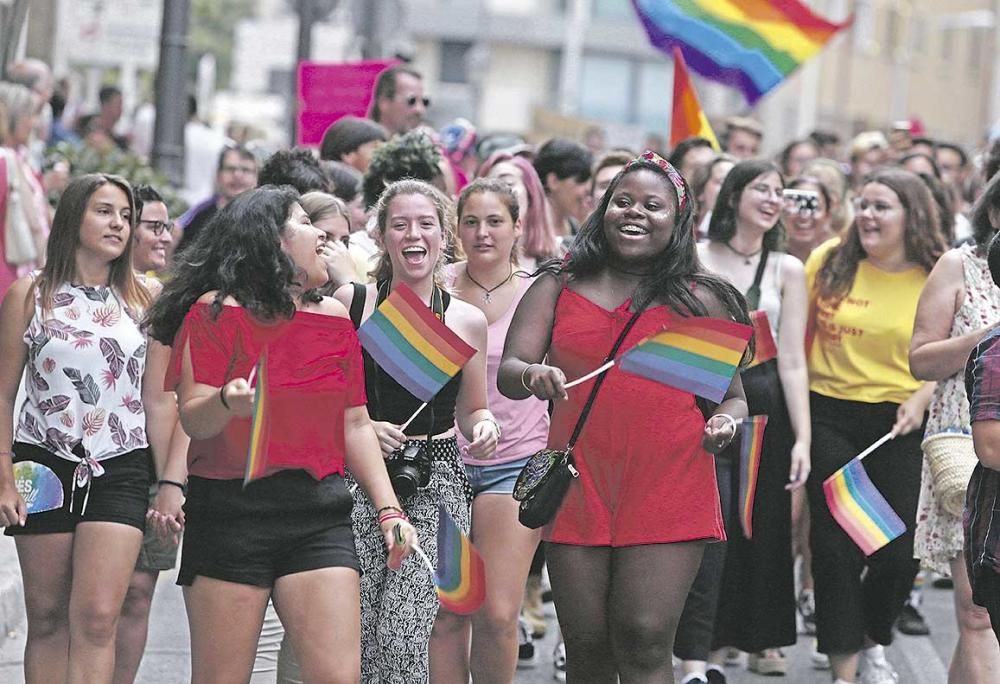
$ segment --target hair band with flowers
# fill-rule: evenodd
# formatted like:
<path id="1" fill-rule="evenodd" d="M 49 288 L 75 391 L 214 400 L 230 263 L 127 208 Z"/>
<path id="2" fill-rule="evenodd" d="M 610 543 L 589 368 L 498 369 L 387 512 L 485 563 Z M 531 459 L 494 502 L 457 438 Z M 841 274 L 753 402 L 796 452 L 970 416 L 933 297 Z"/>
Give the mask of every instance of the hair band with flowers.
<path id="1" fill-rule="evenodd" d="M 678 201 L 678 209 L 683 210 L 687 204 L 688 196 L 684 180 L 675 167 L 662 157 L 651 150 L 647 150 L 646 152 L 632 160 L 625 166 L 626 170 L 630 168 L 634 165 L 641 162 L 650 162 L 661 168 L 666 174 L 675 188 Z"/>

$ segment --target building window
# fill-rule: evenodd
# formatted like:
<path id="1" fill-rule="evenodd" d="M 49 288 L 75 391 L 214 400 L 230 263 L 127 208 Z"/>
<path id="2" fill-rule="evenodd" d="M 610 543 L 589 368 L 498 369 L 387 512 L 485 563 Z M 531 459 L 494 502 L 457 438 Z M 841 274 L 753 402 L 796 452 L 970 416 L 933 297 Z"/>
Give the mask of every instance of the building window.
<path id="1" fill-rule="evenodd" d="M 467 42 L 442 41 L 440 49 L 440 81 L 443 83 L 464 84 L 468 82 L 468 55 L 473 43 Z"/>
<path id="2" fill-rule="evenodd" d="M 579 112 L 584 118 L 629 123 L 632 86 L 632 62 L 625 58 L 585 55 L 582 60 L 579 90 Z"/>
<path id="3" fill-rule="evenodd" d="M 592 0 L 592 15 L 594 18 L 615 19 L 632 19 L 634 15 L 629 0 Z"/>
<path id="4" fill-rule="evenodd" d="M 670 88 L 672 67 L 662 62 L 646 62 L 638 64 L 638 82 L 636 121 L 644 130 L 663 133 L 667 131 L 668 119 L 668 114 L 671 108 L 672 91 Z"/>
<path id="5" fill-rule="evenodd" d="M 854 47 L 859 49 L 872 50 L 875 46 L 874 34 L 875 30 L 874 21 L 875 21 L 874 8 L 872 4 L 872 0 L 857 0 L 854 10 L 853 35 L 853 39 Z"/>
<path id="6" fill-rule="evenodd" d="M 981 71 L 984 58 L 984 41 L 985 37 L 983 29 L 977 27 L 973 27 L 968 30 L 969 41 L 967 69 L 972 81 L 976 81 Z"/>

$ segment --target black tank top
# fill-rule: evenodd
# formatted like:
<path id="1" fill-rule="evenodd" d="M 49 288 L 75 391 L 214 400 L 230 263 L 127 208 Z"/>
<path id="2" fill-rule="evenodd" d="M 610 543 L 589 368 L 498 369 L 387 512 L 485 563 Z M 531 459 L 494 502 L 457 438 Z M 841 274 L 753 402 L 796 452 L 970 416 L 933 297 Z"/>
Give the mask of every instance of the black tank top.
<path id="1" fill-rule="evenodd" d="M 367 351 L 362 350 L 365 370 L 365 381 L 369 415 L 373 420 L 386 421 L 399 426 L 409 418 L 423 402 L 399 384 L 371 358 Z M 407 435 L 436 435 L 454 428 L 456 403 L 461 381 L 462 370 L 447 383 L 404 431 Z M 355 283 L 350 312 L 351 319 L 356 330 L 360 325 L 366 300 L 367 289 L 364 284 Z M 441 295 L 441 311 L 435 311 L 443 321 L 451 299 L 449 293 L 436 288 Z M 388 295 L 388 286 L 379 282 L 379 296 L 375 307 L 381 304 L 384 298 L 381 293 Z"/>

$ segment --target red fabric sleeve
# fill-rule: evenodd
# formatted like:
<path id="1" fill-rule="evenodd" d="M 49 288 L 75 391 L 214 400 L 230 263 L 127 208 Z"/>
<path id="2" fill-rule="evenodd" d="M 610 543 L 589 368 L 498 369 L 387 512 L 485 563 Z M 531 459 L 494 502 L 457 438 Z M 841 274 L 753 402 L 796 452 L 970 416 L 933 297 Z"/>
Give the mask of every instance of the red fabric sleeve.
<path id="1" fill-rule="evenodd" d="M 348 385 L 346 405 L 353 407 L 365 405 L 367 401 L 365 387 L 364 365 L 359 340 L 353 328 L 349 332 L 351 339 L 347 346 L 346 359 L 347 370 L 346 374 Z"/>
<path id="2" fill-rule="evenodd" d="M 232 307 L 224 307 L 218 318 L 213 320 L 208 304 L 196 303 L 187 314 L 172 346 L 171 359 L 165 378 L 164 389 L 173 392 L 180 382 L 185 347 L 189 347 L 194 378 L 196 382 L 212 386 L 223 386 L 229 379 L 233 360 L 236 356 L 238 332 L 238 317 L 228 310 Z"/>

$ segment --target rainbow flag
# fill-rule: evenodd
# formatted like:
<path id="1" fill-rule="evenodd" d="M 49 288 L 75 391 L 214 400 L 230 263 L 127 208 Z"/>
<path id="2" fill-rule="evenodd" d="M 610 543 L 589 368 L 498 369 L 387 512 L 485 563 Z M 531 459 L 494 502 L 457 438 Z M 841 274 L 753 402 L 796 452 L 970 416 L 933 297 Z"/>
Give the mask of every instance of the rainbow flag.
<path id="1" fill-rule="evenodd" d="M 622 355 L 619 365 L 622 369 L 719 403 L 724 397 L 736 372 L 753 330 L 751 326 L 713 317 L 692 317 L 682 319 L 672 327 L 645 339 Z"/>
<path id="2" fill-rule="evenodd" d="M 244 486 L 253 480 L 261 477 L 265 474 L 267 467 L 267 447 L 269 440 L 269 426 L 270 398 L 268 394 L 268 384 L 267 353 L 265 348 L 261 353 L 256 365 L 254 373 L 255 378 L 254 409 L 252 417 L 245 475 L 244 480 Z"/>
<path id="3" fill-rule="evenodd" d="M 408 391 L 426 403 L 457 373 L 476 351 L 446 326 L 408 286 L 400 284 L 358 329 L 358 336 L 364 348 L 382 369 Z"/>
<path id="4" fill-rule="evenodd" d="M 467 615 L 474 613 L 480 608 L 485 599 L 486 580 L 484 563 L 475 548 L 450 515 L 443 504 L 439 504 L 439 516 L 437 538 L 438 566 L 435 576 L 435 585 L 441 605 L 452 613 Z"/>
<path id="5" fill-rule="evenodd" d="M 755 350 L 754 356 L 748 367 L 753 367 L 776 358 L 778 351 L 771 329 L 766 311 L 758 309 L 750 312 L 752 325 L 754 330 Z"/>
<path id="6" fill-rule="evenodd" d="M 653 46 L 665 53 L 680 47 L 692 69 L 705 77 L 740 89 L 749 103 L 753 104 L 782 81 L 799 66 L 812 57 L 840 30 L 851 22 L 833 23 L 818 16 L 798 0 L 632 0 L 636 12 Z"/>
<path id="7" fill-rule="evenodd" d="M 868 557 L 906 531 L 905 525 L 868 477 L 860 459 L 855 458 L 824 481 L 823 488 L 829 510 L 838 523 Z"/>
<path id="8" fill-rule="evenodd" d="M 708 139 L 717 152 L 720 148 L 718 141 L 702 109 L 696 92 L 691 82 L 683 56 L 679 48 L 673 48 L 674 67 L 670 146 L 674 147 L 684 139 L 698 136 Z"/>
<path id="9" fill-rule="evenodd" d="M 739 500 L 740 504 L 739 517 L 744 536 L 748 539 L 752 539 L 752 520 L 753 508 L 761 460 L 764 432 L 768 419 L 766 415 L 750 416 L 743 420 L 740 449 L 739 472 Z"/>

